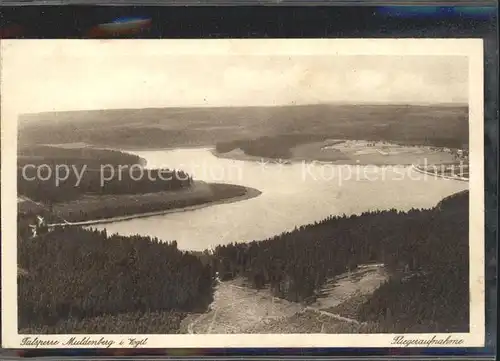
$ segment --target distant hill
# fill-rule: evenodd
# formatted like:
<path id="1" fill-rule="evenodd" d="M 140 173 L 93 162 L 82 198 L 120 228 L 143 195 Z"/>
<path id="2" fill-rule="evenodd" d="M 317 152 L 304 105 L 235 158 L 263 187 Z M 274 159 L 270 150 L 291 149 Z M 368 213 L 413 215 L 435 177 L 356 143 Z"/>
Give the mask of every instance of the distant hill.
<path id="1" fill-rule="evenodd" d="M 253 139 L 265 136 L 273 136 L 305 134 L 344 138 L 394 140 L 403 142 L 462 148 L 468 141 L 468 106 L 439 105 L 435 106 L 395 105 L 349 105 L 321 104 L 311 105 L 268 107 L 172 108 L 103 110 L 27 114 L 19 117 L 19 144 L 24 145 L 32 144 L 82 142 L 101 146 L 131 148 L 156 148 L 205 145 L 214 145 L 220 142 L 243 139 Z"/>

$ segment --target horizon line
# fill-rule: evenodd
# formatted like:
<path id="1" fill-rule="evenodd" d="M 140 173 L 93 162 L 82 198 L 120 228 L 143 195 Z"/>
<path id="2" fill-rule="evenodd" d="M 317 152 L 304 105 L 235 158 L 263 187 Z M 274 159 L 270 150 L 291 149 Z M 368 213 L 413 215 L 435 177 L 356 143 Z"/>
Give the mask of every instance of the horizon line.
<path id="1" fill-rule="evenodd" d="M 63 110 L 43 111 L 28 113 L 19 113 L 18 116 L 35 115 L 54 113 L 88 112 L 103 111 L 136 110 L 170 109 L 207 109 L 242 108 L 268 108 L 291 107 L 324 106 L 395 106 L 417 106 L 421 107 L 432 106 L 446 106 L 469 107 L 469 102 L 443 102 L 433 103 L 417 102 L 413 103 L 407 102 L 397 102 L 393 103 L 377 102 L 365 102 L 361 103 L 347 102 L 329 102 L 327 103 L 316 103 L 294 104 L 264 105 L 210 105 L 168 106 L 161 107 L 159 106 L 135 108 L 105 108 L 83 109 Z"/>

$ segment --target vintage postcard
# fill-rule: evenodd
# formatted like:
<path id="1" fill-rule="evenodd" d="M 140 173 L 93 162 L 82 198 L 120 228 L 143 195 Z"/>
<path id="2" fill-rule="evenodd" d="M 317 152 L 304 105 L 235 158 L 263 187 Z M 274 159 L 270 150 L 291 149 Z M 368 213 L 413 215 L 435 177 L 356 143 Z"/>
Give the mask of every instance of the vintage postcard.
<path id="1" fill-rule="evenodd" d="M 1 42 L 2 347 L 17 348 L 330 347 L 462 347 L 485 345 L 483 176 L 483 41 L 462 39 L 268 40 L 6 40 Z"/>

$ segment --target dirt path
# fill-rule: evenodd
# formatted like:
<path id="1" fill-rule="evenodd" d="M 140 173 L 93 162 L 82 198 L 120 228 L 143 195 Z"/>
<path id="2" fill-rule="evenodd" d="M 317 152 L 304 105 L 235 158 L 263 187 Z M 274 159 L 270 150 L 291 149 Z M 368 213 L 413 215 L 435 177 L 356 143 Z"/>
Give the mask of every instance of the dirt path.
<path id="1" fill-rule="evenodd" d="M 360 322 L 354 319 L 350 318 L 344 317 L 338 314 L 334 314 L 326 311 L 311 307 L 305 307 L 303 311 L 301 312 L 311 311 L 316 312 L 322 315 L 330 317 L 340 321 L 356 324 L 361 324 Z"/>

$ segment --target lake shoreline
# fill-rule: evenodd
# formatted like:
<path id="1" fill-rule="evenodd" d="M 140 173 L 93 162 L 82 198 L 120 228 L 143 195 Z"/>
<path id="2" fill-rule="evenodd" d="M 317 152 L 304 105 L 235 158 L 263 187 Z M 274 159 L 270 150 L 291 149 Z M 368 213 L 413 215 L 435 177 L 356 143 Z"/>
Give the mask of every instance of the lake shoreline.
<path id="1" fill-rule="evenodd" d="M 262 163 L 276 163 L 282 164 L 311 163 L 343 166 L 350 165 L 386 167 L 411 166 L 415 164 L 430 164 L 437 165 L 456 164 L 467 161 L 463 149 L 454 149 L 442 146 L 434 146 L 407 141 L 395 140 L 391 141 L 381 140 L 356 139 L 331 137 L 297 137 L 297 135 L 284 135 L 257 138 L 253 140 L 239 140 L 218 144 L 212 152 L 215 157 L 244 161 L 256 161 Z"/>
<path id="2" fill-rule="evenodd" d="M 100 224 L 106 224 L 130 220 L 135 219 L 151 217 L 174 213 L 179 213 L 191 211 L 205 208 L 217 205 L 233 203 L 254 198 L 259 196 L 263 193 L 255 188 L 245 187 L 245 191 L 244 195 L 210 201 L 189 206 L 168 209 L 128 215 L 108 218 L 72 222 L 68 221 L 62 223 L 50 224 L 50 226 L 88 226 Z"/>
<path id="3" fill-rule="evenodd" d="M 287 158 L 272 158 L 249 155 L 240 149 L 234 150 L 224 153 L 219 152 L 213 147 L 210 151 L 212 155 L 220 159 L 258 163 L 269 164 L 294 165 L 295 164 L 310 164 L 344 166 L 373 166 L 381 168 L 390 167 L 414 167 L 416 163 L 408 162 L 401 162 L 395 163 L 385 162 L 376 162 L 353 160 L 317 160 L 310 158 L 292 156 Z M 436 165 L 456 164 L 456 162 L 444 162 L 443 163 L 439 163 Z"/>
<path id="4" fill-rule="evenodd" d="M 424 209 L 433 207 L 443 198 L 464 189 L 465 182 L 442 181 L 420 182 L 412 169 L 411 176 L 406 177 L 406 170 L 399 170 L 385 174 L 377 174 L 377 178 L 372 181 L 357 176 L 354 165 L 350 170 L 354 176 L 340 182 L 329 173 L 323 175 L 324 170 L 319 163 L 311 166 L 310 174 L 299 166 L 270 163 L 261 168 L 258 163 L 229 161 L 214 156 L 210 150 L 191 149 L 169 152 L 161 151 L 138 154 L 146 159 L 150 167 L 154 168 L 158 164 L 167 164 L 176 169 L 195 161 L 211 169 L 231 169 L 239 167 L 245 179 L 236 179 L 228 171 L 217 176 L 221 183 L 214 193 L 202 188 L 169 195 L 148 195 L 137 197 L 130 195 L 121 200 L 111 195 L 98 200 L 97 195 L 84 198 L 77 202 L 59 207 L 62 212 L 55 212 L 62 218 L 52 219 L 49 223 L 62 223 L 64 218 L 86 228 L 105 230 L 110 234 L 151 236 L 160 239 L 176 239 L 179 249 L 202 252 L 217 245 L 225 245 L 235 241 L 248 242 L 270 238 L 300 226 L 336 215 L 354 215 L 371 210 L 389 210 L 394 208 L 404 212 L 413 208 Z M 205 173 L 195 177 L 196 181 L 209 185 L 211 176 Z M 404 196 L 394 200 L 390 197 L 396 187 Z M 254 195 L 244 191 L 248 187 L 260 190 Z M 258 195 L 262 194 L 248 202 L 237 202 Z M 327 166 L 328 171 L 337 166 Z M 238 184 L 240 189 L 231 189 Z M 361 199 L 366 199 L 366 204 L 362 204 Z M 378 195 L 375 201 L 373 192 Z"/>
<path id="5" fill-rule="evenodd" d="M 77 143 L 73 143 L 51 144 L 41 144 L 42 146 L 46 146 L 66 149 L 83 148 L 97 149 L 102 150 L 121 151 L 126 153 L 135 154 L 135 152 L 160 151 L 185 150 L 183 149 L 210 149 L 214 147 L 213 145 L 209 144 L 188 145 L 180 146 L 161 146 L 156 147 L 146 146 L 141 147 L 135 146 L 122 146 L 108 147 L 101 145 L 82 142 Z"/>
<path id="6" fill-rule="evenodd" d="M 436 173 L 431 172 L 421 168 L 420 167 L 416 165 L 412 165 L 412 167 L 416 172 L 438 178 L 442 178 L 443 179 L 460 181 L 465 182 L 469 182 L 469 178 L 465 177 L 457 176 L 450 176 L 442 174 Z"/>

